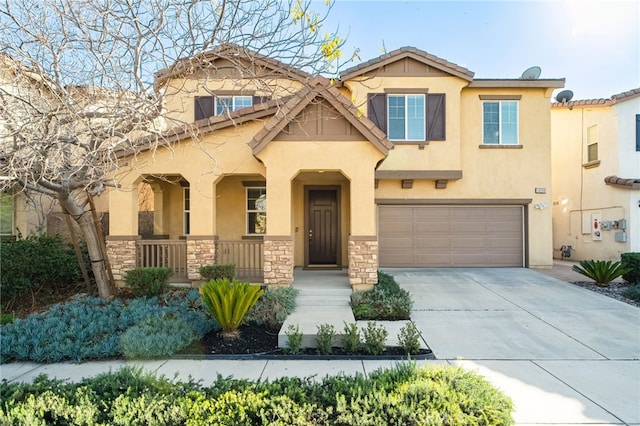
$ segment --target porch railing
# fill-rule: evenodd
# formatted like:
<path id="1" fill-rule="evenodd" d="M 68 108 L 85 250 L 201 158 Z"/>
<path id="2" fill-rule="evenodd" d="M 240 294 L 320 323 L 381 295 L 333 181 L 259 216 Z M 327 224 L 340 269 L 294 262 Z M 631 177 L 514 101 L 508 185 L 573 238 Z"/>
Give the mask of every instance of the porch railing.
<path id="1" fill-rule="evenodd" d="M 186 241 L 180 240 L 137 240 L 137 267 L 167 267 L 172 269 L 173 273 L 171 280 L 173 282 L 187 281 L 186 249 Z"/>
<path id="2" fill-rule="evenodd" d="M 218 240 L 216 250 L 216 263 L 220 264 L 231 263 L 235 263 L 236 278 L 246 280 L 263 280 L 263 240 L 258 240 L 224 241 Z"/>
<path id="3" fill-rule="evenodd" d="M 186 241 L 182 240 L 153 239 L 137 240 L 137 267 L 167 267 L 173 270 L 172 282 L 183 282 L 187 280 L 187 268 Z M 235 263 L 236 278 L 244 280 L 260 282 L 263 278 L 263 240 L 219 241 L 216 244 L 216 256 L 215 263 L 221 264 L 228 263 Z"/>

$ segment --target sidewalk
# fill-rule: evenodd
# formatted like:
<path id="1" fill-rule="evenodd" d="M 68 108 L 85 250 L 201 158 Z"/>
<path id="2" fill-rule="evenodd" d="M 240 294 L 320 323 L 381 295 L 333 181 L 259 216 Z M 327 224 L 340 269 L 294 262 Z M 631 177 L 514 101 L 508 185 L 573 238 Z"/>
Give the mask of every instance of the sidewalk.
<path id="1" fill-rule="evenodd" d="M 436 356 L 436 360 L 415 361 L 420 365 L 448 364 L 477 371 L 512 398 L 515 405 L 514 417 L 517 425 L 640 425 L 640 309 L 564 282 L 550 275 L 571 272 L 568 265 L 558 265 L 561 269 L 547 272 L 524 269 L 406 269 L 390 270 L 402 287 L 411 292 L 415 301 L 412 318 Z M 172 360 L 152 361 L 114 361 L 43 365 L 28 363 L 7 364 L 0 366 L 0 376 L 7 380 L 30 381 L 39 374 L 73 381 L 126 366 L 136 366 L 169 378 L 202 380 L 203 385 L 210 384 L 218 375 L 257 380 L 273 379 L 284 376 L 321 377 L 325 375 L 367 373 L 379 368 L 393 366 L 397 361 L 373 361 L 189 360 Z"/>

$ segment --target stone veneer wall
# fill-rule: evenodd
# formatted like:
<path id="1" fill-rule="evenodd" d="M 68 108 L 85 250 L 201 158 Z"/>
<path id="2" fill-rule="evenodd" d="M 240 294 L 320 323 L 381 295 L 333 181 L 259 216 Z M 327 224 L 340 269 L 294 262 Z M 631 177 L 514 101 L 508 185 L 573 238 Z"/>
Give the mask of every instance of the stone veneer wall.
<path id="1" fill-rule="evenodd" d="M 187 277 L 191 280 L 199 280 L 203 279 L 200 275 L 199 270 L 202 265 L 210 265 L 215 263 L 216 251 L 216 244 L 217 236 L 187 236 L 186 240 L 187 270 Z"/>
<path id="2" fill-rule="evenodd" d="M 376 236 L 350 236 L 348 244 L 349 274 L 349 280 L 351 285 L 354 290 L 362 290 L 370 288 L 377 283 L 378 259 L 378 241 Z"/>
<path id="3" fill-rule="evenodd" d="M 264 236 L 264 284 L 271 285 L 290 286 L 293 281 L 294 257 L 294 245 L 293 238 L 288 236 L 280 237 L 268 236 Z"/>
<path id="4" fill-rule="evenodd" d="M 106 238 L 107 254 L 115 282 L 123 282 L 124 273 L 129 270 L 136 268 L 136 242 L 141 238 L 138 236 L 108 236 Z"/>

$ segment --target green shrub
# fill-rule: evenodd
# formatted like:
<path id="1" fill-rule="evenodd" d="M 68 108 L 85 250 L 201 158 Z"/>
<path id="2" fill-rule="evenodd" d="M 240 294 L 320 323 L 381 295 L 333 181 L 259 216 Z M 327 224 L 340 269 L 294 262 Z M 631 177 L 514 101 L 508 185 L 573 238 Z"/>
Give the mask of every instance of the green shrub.
<path id="1" fill-rule="evenodd" d="M 576 265 L 572 267 L 573 270 L 595 281 L 596 285 L 603 287 L 607 287 L 610 282 L 628 272 L 630 269 L 622 266 L 620 262 L 593 260 L 584 260 L 580 262 L 580 266 Z"/>
<path id="2" fill-rule="evenodd" d="M 477 373 L 449 366 L 418 367 L 413 364 L 400 364 L 394 368 L 376 370 L 367 375 L 327 377 L 317 380 L 284 377 L 273 381 L 237 380 L 219 377 L 208 387 L 195 382 L 175 382 L 130 368 L 71 383 L 39 377 L 32 383 L 20 384 L 0 382 L 0 393 L 3 403 L 0 407 L 0 424 L 92 424 L 135 425 L 189 424 L 260 425 L 300 425 L 323 424 L 358 425 L 513 425 L 511 414 L 513 407 L 511 400 Z"/>
<path id="3" fill-rule="evenodd" d="M 351 297 L 351 305 L 354 315 L 357 320 L 405 320 L 410 318 L 410 313 L 413 306 L 413 301 L 409 293 L 400 287 L 392 276 L 378 271 L 378 282 L 372 289 L 354 292 Z"/>
<path id="4" fill-rule="evenodd" d="M 634 252 L 636 253 L 630 252 L 632 253 L 625 253 L 621 254 L 621 263 L 625 268 L 629 268 L 629 271 L 622 275 L 622 278 L 626 281 L 630 283 L 640 283 L 640 252 Z"/>
<path id="5" fill-rule="evenodd" d="M 0 240 L 0 249 L 1 253 L 0 260 L 0 293 L 2 297 L 2 305 L 7 306 L 16 298 L 41 285 L 50 286 L 64 285 L 76 282 L 82 279 L 78 261 L 72 246 L 60 235 L 44 235 L 40 236 L 30 236 L 26 238 L 19 238 L 14 241 Z"/>
<path id="6" fill-rule="evenodd" d="M 336 334 L 334 326 L 329 324 L 322 324 L 317 327 L 316 341 L 317 351 L 320 354 L 331 354 Z"/>
<path id="7" fill-rule="evenodd" d="M 248 312 L 265 291 L 259 286 L 233 280 L 225 279 L 214 280 L 207 283 L 202 287 L 201 291 L 204 303 L 211 314 L 221 326 L 223 333 L 230 337 L 236 334 L 238 329 Z"/>
<path id="8" fill-rule="evenodd" d="M 344 322 L 344 333 L 342 341 L 342 345 L 344 349 L 348 352 L 355 353 L 359 352 L 361 348 L 361 335 L 356 323 L 348 323 Z"/>
<path id="9" fill-rule="evenodd" d="M 124 279 L 125 283 L 129 286 L 136 297 L 154 297 L 166 292 L 169 287 L 169 279 L 172 274 L 172 270 L 169 268 L 144 268 L 140 267 L 125 272 Z"/>
<path id="10" fill-rule="evenodd" d="M 374 355 L 378 355 L 385 351 L 386 347 L 386 339 L 388 335 L 386 328 L 382 325 L 378 326 L 373 321 L 367 322 L 367 327 L 363 330 L 364 346 L 365 351 L 370 354 Z"/>
<path id="11" fill-rule="evenodd" d="M 94 297 L 77 297 L 70 301 L 52 306 L 47 312 L 31 315 L 0 327 L 0 362 L 15 361 L 30 361 L 46 363 L 59 362 L 65 360 L 80 361 L 88 359 L 116 357 L 122 355 L 120 344 L 120 337 L 132 327 L 139 326 L 152 318 L 174 318 L 189 325 L 195 335 L 200 338 L 217 326 L 202 305 L 199 294 L 196 290 L 171 292 L 161 303 L 156 299 L 144 298 L 127 301 L 114 300 L 110 301 Z M 161 333 L 154 337 L 163 340 L 167 339 Z"/>
<path id="12" fill-rule="evenodd" d="M 207 281 L 223 279 L 227 279 L 231 282 L 235 277 L 235 264 L 222 264 L 204 265 L 200 267 L 199 272 L 203 280 Z"/>
<path id="13" fill-rule="evenodd" d="M 300 331 L 298 325 L 290 324 L 288 328 L 285 332 L 285 334 L 287 337 L 287 342 L 284 352 L 288 354 L 297 354 L 301 352 L 302 348 L 302 343 L 303 335 Z"/>
<path id="14" fill-rule="evenodd" d="M 420 340 L 421 336 L 419 331 L 413 322 L 409 322 L 403 327 L 401 329 L 398 336 L 398 340 L 401 346 L 407 354 L 415 354 L 419 352 L 420 348 Z"/>
<path id="15" fill-rule="evenodd" d="M 286 319 L 294 310 L 296 306 L 296 298 L 299 292 L 298 290 L 290 287 L 281 287 L 273 289 L 267 287 L 264 293 L 250 310 L 244 320 L 248 323 L 253 323 L 259 325 L 265 325 L 272 329 L 279 330 Z"/>
<path id="16" fill-rule="evenodd" d="M 640 284 L 635 284 L 623 290 L 621 293 L 622 296 L 628 299 L 630 299 L 640 303 Z"/>
<path id="17" fill-rule="evenodd" d="M 3 325 L 12 323 L 15 319 L 15 314 L 11 313 L 1 313 L 0 316 L 0 325 Z"/>

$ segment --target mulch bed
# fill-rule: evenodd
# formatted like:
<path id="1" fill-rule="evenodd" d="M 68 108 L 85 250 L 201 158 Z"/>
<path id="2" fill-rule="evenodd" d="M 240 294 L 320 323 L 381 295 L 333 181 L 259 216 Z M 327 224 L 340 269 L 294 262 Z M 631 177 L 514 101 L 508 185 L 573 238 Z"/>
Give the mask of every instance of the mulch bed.
<path id="1" fill-rule="evenodd" d="M 239 336 L 234 339 L 224 339 L 219 331 L 213 331 L 204 336 L 200 341 L 194 342 L 175 354 L 175 358 L 195 357 L 200 358 L 231 358 L 235 359 L 246 358 L 262 358 L 267 359 L 271 358 L 286 359 L 333 359 L 337 358 L 344 359 L 390 358 L 395 359 L 408 358 L 402 348 L 390 347 L 380 355 L 371 355 L 364 353 L 349 353 L 340 348 L 334 348 L 331 354 L 320 355 L 314 348 L 303 349 L 299 354 L 286 354 L 278 345 L 278 331 L 261 326 L 253 325 L 242 325 L 239 329 Z M 412 359 L 433 359 L 432 350 L 424 349 L 417 354 L 411 355 Z"/>
<path id="2" fill-rule="evenodd" d="M 588 282 L 571 282 L 571 284 L 587 289 L 634 306 L 640 307 L 640 302 L 635 301 L 624 297 L 620 294 L 626 289 L 629 288 L 630 284 L 621 282 L 614 282 L 610 283 L 608 287 L 602 287 L 598 286 L 592 281 Z"/>

